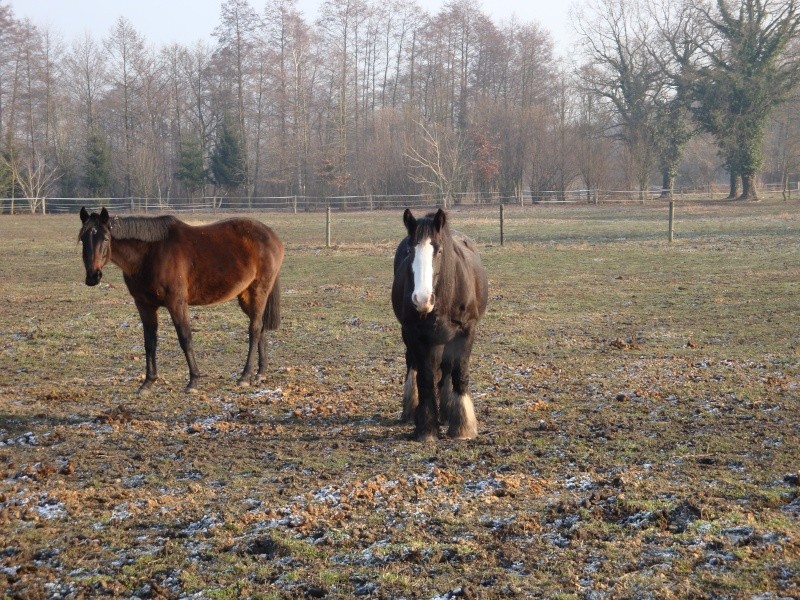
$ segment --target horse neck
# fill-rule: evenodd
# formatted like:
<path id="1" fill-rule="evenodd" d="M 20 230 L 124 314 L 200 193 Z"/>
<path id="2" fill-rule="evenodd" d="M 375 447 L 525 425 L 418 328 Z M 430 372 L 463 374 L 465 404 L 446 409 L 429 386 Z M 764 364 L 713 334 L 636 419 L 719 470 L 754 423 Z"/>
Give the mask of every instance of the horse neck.
<path id="1" fill-rule="evenodd" d="M 131 275 L 135 273 L 139 270 L 148 243 L 139 240 L 129 239 L 118 239 L 112 238 L 110 261 L 116 265 L 127 275 Z"/>

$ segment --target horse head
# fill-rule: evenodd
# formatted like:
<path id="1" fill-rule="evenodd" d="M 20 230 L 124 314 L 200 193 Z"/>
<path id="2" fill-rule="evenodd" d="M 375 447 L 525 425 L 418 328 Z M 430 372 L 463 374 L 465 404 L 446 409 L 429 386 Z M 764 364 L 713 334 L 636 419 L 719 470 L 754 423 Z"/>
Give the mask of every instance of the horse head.
<path id="1" fill-rule="evenodd" d="M 109 214 L 104 206 L 100 213 L 90 213 L 82 206 L 80 213 L 82 227 L 79 234 L 79 238 L 83 246 L 83 260 L 86 272 L 85 285 L 96 286 L 102 278 L 102 269 L 110 259 L 111 253 L 111 231 Z"/>
<path id="2" fill-rule="evenodd" d="M 449 236 L 446 213 L 441 209 L 418 220 L 413 215 L 409 209 L 405 209 L 403 220 L 408 233 L 408 248 L 410 256 L 410 262 L 414 283 L 411 300 L 418 312 L 424 315 L 431 313 L 434 309 L 436 298 L 435 292 L 441 272 L 442 258 L 445 243 Z"/>

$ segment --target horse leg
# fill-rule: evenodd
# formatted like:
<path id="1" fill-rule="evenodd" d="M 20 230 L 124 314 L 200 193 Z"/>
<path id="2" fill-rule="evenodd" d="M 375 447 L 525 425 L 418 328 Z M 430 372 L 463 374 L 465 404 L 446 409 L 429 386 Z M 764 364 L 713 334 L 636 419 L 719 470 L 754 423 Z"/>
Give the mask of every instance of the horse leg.
<path id="1" fill-rule="evenodd" d="M 441 376 L 438 385 L 439 409 L 439 422 L 443 425 L 449 422 L 453 403 L 452 375 L 453 363 L 449 345 L 446 346 L 442 355 L 441 366 Z"/>
<path id="2" fill-rule="evenodd" d="M 277 274 L 272 282 L 271 289 L 266 301 L 262 320 L 262 329 L 258 346 L 258 369 L 256 377 L 256 381 L 262 381 L 266 378 L 266 373 L 268 349 L 267 331 L 278 329 L 280 324 L 280 289 L 279 278 Z"/>
<path id="3" fill-rule="evenodd" d="M 438 369 L 436 362 L 437 352 L 435 348 L 431 348 L 419 354 L 419 358 L 415 361 L 417 365 L 417 383 L 419 403 L 415 412 L 415 431 L 413 435 L 414 439 L 421 442 L 435 441 L 438 437 L 438 409 L 436 395 L 436 376 Z"/>
<path id="4" fill-rule="evenodd" d="M 419 400 L 417 389 L 417 375 L 410 352 L 406 349 L 406 364 L 407 372 L 403 390 L 403 408 L 401 418 L 401 422 L 411 422 L 418 406 Z"/>
<path id="5" fill-rule="evenodd" d="M 469 380 L 469 361 L 474 338 L 474 330 L 463 336 L 458 336 L 451 342 L 453 362 L 452 381 L 453 390 L 449 415 L 448 437 L 455 439 L 472 439 L 476 437 L 478 432 L 476 419 L 473 404 L 468 392 Z"/>
<path id="6" fill-rule="evenodd" d="M 157 377 L 156 354 L 158 322 L 157 307 L 137 301 L 135 303 L 140 316 L 143 327 L 144 339 L 144 344 L 146 356 L 146 370 L 145 379 L 139 389 L 139 394 L 144 395 L 148 394 Z"/>
<path id="7" fill-rule="evenodd" d="M 175 302 L 167 307 L 169 311 L 176 330 L 180 346 L 185 355 L 189 369 L 190 374 L 190 378 L 186 388 L 186 392 L 195 393 L 197 390 L 197 385 L 200 375 L 192 348 L 192 334 L 188 312 L 188 305 L 184 302 Z"/>
<path id="8" fill-rule="evenodd" d="M 249 386 L 254 376 L 256 359 L 259 354 L 262 343 L 263 321 L 264 311 L 266 306 L 267 296 L 251 286 L 238 297 L 240 308 L 248 315 L 250 322 L 248 330 L 249 340 L 248 352 L 244 368 L 238 382 L 240 386 L 245 387 Z"/>
<path id="9" fill-rule="evenodd" d="M 262 326 L 262 330 L 259 338 L 258 347 L 258 369 L 255 378 L 256 382 L 262 382 L 266 378 L 267 356 L 268 349 L 267 328 Z"/>

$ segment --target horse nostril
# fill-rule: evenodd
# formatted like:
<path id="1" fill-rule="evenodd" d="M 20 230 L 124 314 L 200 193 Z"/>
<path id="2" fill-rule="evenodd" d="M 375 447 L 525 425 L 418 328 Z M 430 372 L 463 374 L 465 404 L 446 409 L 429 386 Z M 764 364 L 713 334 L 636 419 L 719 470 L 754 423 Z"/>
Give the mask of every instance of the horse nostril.
<path id="1" fill-rule="evenodd" d="M 418 310 L 429 312 L 432 308 L 434 301 L 435 296 L 432 294 L 427 295 L 414 292 L 412 295 L 412 301 L 415 306 Z"/>
<path id="2" fill-rule="evenodd" d="M 98 284 L 102 277 L 102 271 L 97 271 L 87 275 L 85 281 L 86 285 L 90 286 L 94 286 Z"/>

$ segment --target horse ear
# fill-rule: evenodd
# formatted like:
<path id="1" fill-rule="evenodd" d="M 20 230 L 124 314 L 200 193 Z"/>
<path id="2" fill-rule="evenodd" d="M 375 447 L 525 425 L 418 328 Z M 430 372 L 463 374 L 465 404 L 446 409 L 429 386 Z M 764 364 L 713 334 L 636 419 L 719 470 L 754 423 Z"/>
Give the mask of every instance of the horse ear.
<path id="1" fill-rule="evenodd" d="M 410 237 L 416 229 L 416 220 L 413 215 L 410 209 L 406 208 L 403 214 L 403 221 L 406 228 Z"/>
<path id="2" fill-rule="evenodd" d="M 108 223 L 109 219 L 109 214 L 106 208 L 104 207 L 103 207 L 100 214 L 100 223 L 104 225 Z"/>
<path id="3" fill-rule="evenodd" d="M 436 231 L 441 231 L 446 224 L 447 220 L 446 214 L 440 207 L 434 217 L 434 227 Z"/>
<path id="4" fill-rule="evenodd" d="M 89 214 L 86 209 L 85 207 L 82 207 L 80 211 L 80 216 L 82 223 L 86 224 L 86 222 L 89 218 Z"/>

